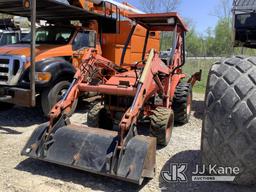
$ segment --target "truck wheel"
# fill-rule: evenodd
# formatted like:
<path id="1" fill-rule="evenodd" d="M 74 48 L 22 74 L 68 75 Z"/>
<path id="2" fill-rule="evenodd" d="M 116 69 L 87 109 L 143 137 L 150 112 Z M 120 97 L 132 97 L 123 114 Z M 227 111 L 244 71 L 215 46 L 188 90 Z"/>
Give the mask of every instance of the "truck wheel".
<path id="1" fill-rule="evenodd" d="M 98 103 L 92 107 L 88 113 L 87 118 L 87 125 L 90 127 L 97 128 L 101 128 L 105 129 L 112 130 L 113 126 L 113 123 L 111 119 L 110 115 L 101 103 Z"/>
<path id="2" fill-rule="evenodd" d="M 41 105 L 44 115 L 47 116 L 51 110 L 54 105 L 62 99 L 68 89 L 70 85 L 70 82 L 66 81 L 61 81 L 59 82 L 50 88 L 43 91 L 41 95 Z M 70 116 L 73 114 L 77 106 L 78 101 L 76 100 L 73 104 L 73 105 L 70 112 L 67 114 Z"/>
<path id="3" fill-rule="evenodd" d="M 188 123 L 191 115 L 192 96 L 192 87 L 190 83 L 182 82 L 177 86 L 175 93 L 172 107 L 174 112 L 175 122 L 176 123 L 182 125 Z"/>
<path id="4" fill-rule="evenodd" d="M 0 103 L 0 111 L 8 110 L 14 107 L 14 104 L 7 103 L 1 102 Z"/>
<path id="5" fill-rule="evenodd" d="M 150 131 L 150 135 L 157 138 L 157 144 L 163 146 L 167 146 L 169 143 L 171 137 L 174 121 L 174 114 L 172 110 L 170 109 L 165 108 L 161 107 L 159 107 L 152 111 L 152 115 L 150 116 L 151 122 Z"/>
<path id="6" fill-rule="evenodd" d="M 202 160 L 205 165 L 216 165 L 220 167 L 239 167 L 240 171 L 236 177 L 234 183 L 246 185 L 256 183 L 256 176 L 255 172 L 256 168 L 256 85 L 256 57 L 247 58 L 237 57 L 233 57 L 213 65 L 210 71 L 206 93 L 205 110 L 205 115 L 203 121 L 202 140 L 201 144 L 202 154 Z"/>

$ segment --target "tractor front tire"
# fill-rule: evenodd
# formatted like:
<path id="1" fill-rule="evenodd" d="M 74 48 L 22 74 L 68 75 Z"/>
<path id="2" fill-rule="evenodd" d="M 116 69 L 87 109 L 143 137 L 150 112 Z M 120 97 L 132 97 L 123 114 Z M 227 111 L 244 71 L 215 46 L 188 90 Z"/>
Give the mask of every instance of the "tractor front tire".
<path id="1" fill-rule="evenodd" d="M 113 124 L 111 119 L 110 116 L 110 115 L 101 103 L 98 103 L 92 107 L 88 113 L 87 118 L 87 125 L 90 127 L 97 128 L 101 128 L 105 129 L 110 130 L 113 128 Z"/>
<path id="2" fill-rule="evenodd" d="M 172 110 L 163 107 L 159 107 L 152 111 L 152 115 L 150 116 L 151 122 L 150 131 L 150 135 L 157 138 L 157 144 L 161 146 L 166 146 L 169 144 L 172 133 L 172 131 L 174 123 L 174 114 Z"/>
<path id="3" fill-rule="evenodd" d="M 179 125 L 183 125 L 189 122 L 189 121 L 191 114 L 192 96 L 192 87 L 190 83 L 182 82 L 180 82 L 176 89 L 175 94 L 173 99 L 173 103 L 172 107 L 174 112 L 175 118 L 175 123 Z"/>
<path id="4" fill-rule="evenodd" d="M 256 184 L 256 118 L 256 57 L 245 58 L 243 57 L 233 57 L 222 61 L 213 65 L 210 71 L 206 93 L 205 110 L 205 115 L 203 121 L 202 139 L 201 144 L 203 165 L 216 165 L 219 167 L 239 167 L 239 173 L 235 178 L 234 183 L 245 185 Z"/>

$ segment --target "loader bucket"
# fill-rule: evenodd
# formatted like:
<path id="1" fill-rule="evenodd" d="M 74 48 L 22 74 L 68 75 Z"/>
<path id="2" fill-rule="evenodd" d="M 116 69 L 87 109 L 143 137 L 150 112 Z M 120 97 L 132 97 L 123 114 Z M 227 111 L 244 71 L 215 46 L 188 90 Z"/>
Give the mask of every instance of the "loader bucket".
<path id="1" fill-rule="evenodd" d="M 37 144 L 42 138 L 43 134 L 47 128 L 48 124 L 43 124 L 35 130 L 22 151 L 21 154 L 32 158 L 41 160 L 66 166 L 77 169 L 108 176 L 138 184 L 141 184 L 144 178 L 153 178 L 155 169 L 156 138 L 141 136 L 135 136 L 130 139 L 125 147 L 125 151 L 117 152 L 117 132 L 96 128 L 92 128 L 84 126 L 68 125 L 60 128 L 54 133 L 50 142 L 45 143 L 42 154 L 38 152 Z"/>

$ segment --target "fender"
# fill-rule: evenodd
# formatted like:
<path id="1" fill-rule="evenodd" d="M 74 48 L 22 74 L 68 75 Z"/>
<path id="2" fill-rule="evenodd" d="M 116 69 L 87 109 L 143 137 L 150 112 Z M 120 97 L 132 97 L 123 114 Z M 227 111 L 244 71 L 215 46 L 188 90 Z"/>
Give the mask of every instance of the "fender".
<path id="1" fill-rule="evenodd" d="M 177 86 L 182 79 L 186 78 L 186 75 L 184 74 L 174 74 L 172 77 L 172 82 L 171 86 L 170 95 L 171 100 L 173 99 L 175 92 Z"/>
<path id="2" fill-rule="evenodd" d="M 38 72 L 50 72 L 52 76 L 50 81 L 48 82 L 36 82 L 37 89 L 39 87 L 47 87 L 51 85 L 56 82 L 56 81 L 61 79 L 64 80 L 72 80 L 72 79 L 75 74 L 76 70 L 72 64 L 61 57 L 57 57 L 53 58 L 50 58 L 37 62 L 35 67 L 35 71 Z M 22 79 L 22 84 L 24 84 L 24 80 L 27 85 L 29 83 L 28 78 L 29 80 L 29 69 L 31 68 L 28 68 L 21 79 Z"/>

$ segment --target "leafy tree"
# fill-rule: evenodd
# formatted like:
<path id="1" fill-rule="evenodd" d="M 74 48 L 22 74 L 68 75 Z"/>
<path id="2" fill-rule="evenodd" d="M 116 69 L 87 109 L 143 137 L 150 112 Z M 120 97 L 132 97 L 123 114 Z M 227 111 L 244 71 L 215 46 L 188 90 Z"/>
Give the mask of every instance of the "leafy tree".
<path id="1" fill-rule="evenodd" d="M 215 36 L 214 47 L 215 54 L 220 55 L 231 55 L 233 51 L 232 34 L 233 36 L 231 21 L 229 18 L 223 18 L 219 20 L 216 27 L 215 28 Z"/>
<path id="2" fill-rule="evenodd" d="M 200 52 L 201 46 L 201 40 L 199 36 L 196 32 L 194 28 L 195 27 L 191 28 L 189 32 L 187 33 L 186 40 L 186 51 L 188 52 L 188 56 L 199 56 L 201 51 Z"/>

